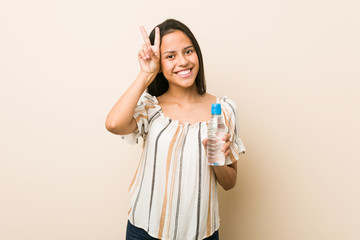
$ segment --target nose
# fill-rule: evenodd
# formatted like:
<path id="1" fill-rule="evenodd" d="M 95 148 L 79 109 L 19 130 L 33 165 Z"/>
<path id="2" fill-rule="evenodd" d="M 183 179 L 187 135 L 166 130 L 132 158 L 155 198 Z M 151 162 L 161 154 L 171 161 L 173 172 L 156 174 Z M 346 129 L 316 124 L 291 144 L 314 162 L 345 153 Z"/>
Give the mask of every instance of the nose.
<path id="1" fill-rule="evenodd" d="M 182 54 L 178 56 L 178 65 L 182 67 L 187 66 L 188 62 L 187 57 Z"/>

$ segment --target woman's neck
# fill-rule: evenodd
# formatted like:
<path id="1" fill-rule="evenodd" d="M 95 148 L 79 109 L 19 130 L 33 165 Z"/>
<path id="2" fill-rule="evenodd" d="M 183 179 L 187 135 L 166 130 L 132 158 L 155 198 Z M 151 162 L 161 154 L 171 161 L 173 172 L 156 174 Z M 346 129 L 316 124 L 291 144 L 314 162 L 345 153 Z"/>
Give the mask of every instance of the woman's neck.
<path id="1" fill-rule="evenodd" d="M 192 104 L 193 103 L 198 102 L 199 99 L 203 97 L 199 94 L 195 85 L 193 87 L 185 89 L 184 88 L 180 88 L 172 87 L 174 88 L 169 87 L 169 89 L 161 96 L 163 100 L 165 100 L 170 102 L 174 102 L 178 103 L 182 105 Z"/>

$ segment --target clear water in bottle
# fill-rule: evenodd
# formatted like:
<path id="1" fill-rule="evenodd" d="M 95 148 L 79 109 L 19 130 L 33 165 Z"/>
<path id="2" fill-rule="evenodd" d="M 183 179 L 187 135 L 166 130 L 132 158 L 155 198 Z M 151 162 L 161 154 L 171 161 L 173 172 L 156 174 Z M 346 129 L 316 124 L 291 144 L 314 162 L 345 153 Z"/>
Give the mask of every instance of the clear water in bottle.
<path id="1" fill-rule="evenodd" d="M 212 116 L 212 117 L 208 124 L 207 141 L 207 154 L 208 164 L 214 166 L 220 166 L 225 164 L 225 159 L 224 152 L 221 151 L 222 147 L 224 146 L 225 142 L 222 138 L 226 134 L 225 130 L 225 126 L 221 113 L 221 105 L 218 103 L 214 103 L 216 104 L 212 104 L 212 110 L 211 108 Z"/>

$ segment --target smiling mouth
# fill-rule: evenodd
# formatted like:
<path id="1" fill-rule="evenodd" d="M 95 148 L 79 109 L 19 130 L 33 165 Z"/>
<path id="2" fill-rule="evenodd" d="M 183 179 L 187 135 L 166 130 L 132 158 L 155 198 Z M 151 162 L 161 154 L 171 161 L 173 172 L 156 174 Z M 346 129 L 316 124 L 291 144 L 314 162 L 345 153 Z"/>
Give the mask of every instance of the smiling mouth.
<path id="1" fill-rule="evenodd" d="M 180 76 L 180 77 L 184 77 L 189 76 L 192 70 L 192 68 L 188 68 L 190 69 L 187 69 L 176 72 L 176 74 Z"/>

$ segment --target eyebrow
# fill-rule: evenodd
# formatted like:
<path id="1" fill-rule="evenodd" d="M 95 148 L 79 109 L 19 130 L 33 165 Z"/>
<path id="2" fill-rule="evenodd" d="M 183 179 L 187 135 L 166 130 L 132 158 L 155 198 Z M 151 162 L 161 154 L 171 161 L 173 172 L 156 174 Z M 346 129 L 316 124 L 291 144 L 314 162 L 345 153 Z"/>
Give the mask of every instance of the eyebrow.
<path id="1" fill-rule="evenodd" d="M 165 51 L 163 54 L 163 55 L 167 53 L 173 53 L 176 51 Z M 184 48 L 183 50 L 185 50 L 189 48 L 193 48 L 193 46 L 191 45 L 189 46 Z"/>

